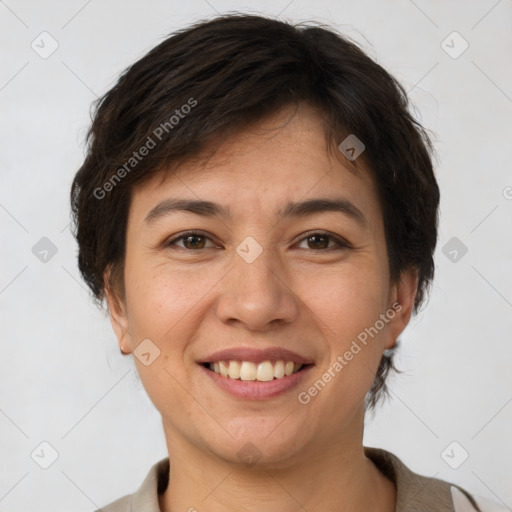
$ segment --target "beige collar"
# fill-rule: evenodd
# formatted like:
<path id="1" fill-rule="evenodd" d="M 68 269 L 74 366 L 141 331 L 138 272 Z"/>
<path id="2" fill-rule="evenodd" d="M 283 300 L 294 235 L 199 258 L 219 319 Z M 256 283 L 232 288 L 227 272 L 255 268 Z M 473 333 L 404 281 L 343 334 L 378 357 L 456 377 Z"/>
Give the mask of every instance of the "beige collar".
<path id="1" fill-rule="evenodd" d="M 364 454 L 375 463 L 378 469 L 395 483 L 397 494 L 396 512 L 482 512 L 471 496 L 466 491 L 445 481 L 416 474 L 406 467 L 399 458 L 386 450 L 364 446 Z M 161 512 L 159 506 L 158 495 L 164 492 L 168 484 L 169 470 L 169 459 L 165 458 L 153 465 L 139 489 L 133 494 L 122 498 L 103 508 L 101 512 Z"/>

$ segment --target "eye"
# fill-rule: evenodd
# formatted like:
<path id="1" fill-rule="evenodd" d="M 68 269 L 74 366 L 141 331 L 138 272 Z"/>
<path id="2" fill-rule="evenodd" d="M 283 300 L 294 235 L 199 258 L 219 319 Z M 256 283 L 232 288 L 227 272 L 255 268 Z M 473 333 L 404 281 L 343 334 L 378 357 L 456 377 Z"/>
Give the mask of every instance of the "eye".
<path id="1" fill-rule="evenodd" d="M 205 245 L 207 240 L 212 241 L 211 238 L 200 232 L 187 232 L 177 237 L 170 241 L 165 243 L 165 247 L 176 245 L 184 249 L 190 250 L 205 249 Z M 183 241 L 183 245 L 179 245 L 176 243 Z M 210 247 L 219 247 L 214 244 Z"/>
<path id="2" fill-rule="evenodd" d="M 211 238 L 201 232 L 191 231 L 182 234 L 168 242 L 164 243 L 166 247 L 173 246 L 177 246 L 186 250 L 200 250 L 214 247 L 219 248 L 219 246 L 214 243 Z M 300 242 L 302 245 L 305 241 L 309 247 L 305 248 L 317 251 L 333 250 L 337 247 L 347 249 L 352 247 L 348 242 L 339 237 L 323 232 L 314 232 L 303 238 Z M 206 245 L 208 240 L 212 243 L 209 247 Z"/>
<path id="3" fill-rule="evenodd" d="M 339 248 L 350 248 L 351 246 L 348 242 L 339 237 L 332 235 L 328 233 L 320 232 L 310 234 L 306 237 L 301 240 L 301 243 L 307 242 L 308 248 L 316 251 L 321 250 L 331 250 L 336 248 L 336 246 Z M 334 247 L 329 246 L 330 242 L 334 242 Z"/>

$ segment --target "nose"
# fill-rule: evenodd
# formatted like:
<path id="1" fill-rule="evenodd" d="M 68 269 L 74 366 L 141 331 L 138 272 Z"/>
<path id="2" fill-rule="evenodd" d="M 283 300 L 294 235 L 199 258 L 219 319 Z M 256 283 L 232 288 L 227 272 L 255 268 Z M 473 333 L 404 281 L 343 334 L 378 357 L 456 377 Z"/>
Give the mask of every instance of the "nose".
<path id="1" fill-rule="evenodd" d="M 220 283 L 219 296 L 216 302 L 216 314 L 220 321 L 227 324 L 241 324 L 249 331 L 266 331 L 274 328 L 279 324 L 286 324 L 298 319 L 300 300 L 292 288 L 291 279 L 283 263 L 279 262 L 272 249 L 264 249 L 255 261 L 249 263 L 237 254 L 234 258 L 233 268 Z"/>

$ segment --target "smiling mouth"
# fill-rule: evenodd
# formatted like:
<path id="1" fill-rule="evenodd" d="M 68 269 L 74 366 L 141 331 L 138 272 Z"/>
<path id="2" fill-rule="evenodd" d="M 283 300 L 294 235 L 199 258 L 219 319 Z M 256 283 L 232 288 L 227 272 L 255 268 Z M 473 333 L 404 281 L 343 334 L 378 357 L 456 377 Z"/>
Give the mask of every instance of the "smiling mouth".
<path id="1" fill-rule="evenodd" d="M 311 365 L 301 364 L 283 360 L 269 361 L 269 360 L 256 363 L 249 361 L 230 360 L 215 362 L 203 363 L 204 367 L 213 372 L 224 377 L 235 380 L 267 382 L 277 379 L 282 379 L 302 370 Z"/>

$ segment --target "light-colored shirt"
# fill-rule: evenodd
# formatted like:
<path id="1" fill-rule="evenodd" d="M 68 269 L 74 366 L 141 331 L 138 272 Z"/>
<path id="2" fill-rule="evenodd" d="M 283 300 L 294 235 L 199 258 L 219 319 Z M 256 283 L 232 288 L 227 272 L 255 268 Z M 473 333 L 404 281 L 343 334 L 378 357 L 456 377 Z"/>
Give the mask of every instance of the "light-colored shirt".
<path id="1" fill-rule="evenodd" d="M 477 499 L 466 491 L 458 486 L 439 479 L 431 478 L 414 473 L 395 455 L 385 450 L 371 447 L 364 447 L 364 452 L 367 457 L 372 460 L 379 470 L 395 484 L 396 490 L 396 512 L 505 512 L 507 508 L 481 498 Z M 153 465 L 139 489 L 134 493 L 123 497 L 95 512 L 160 512 L 158 496 L 164 492 L 168 484 L 169 472 L 169 459 L 165 458 Z"/>

